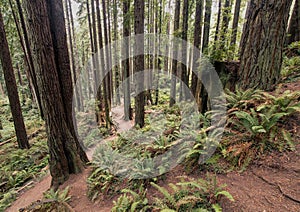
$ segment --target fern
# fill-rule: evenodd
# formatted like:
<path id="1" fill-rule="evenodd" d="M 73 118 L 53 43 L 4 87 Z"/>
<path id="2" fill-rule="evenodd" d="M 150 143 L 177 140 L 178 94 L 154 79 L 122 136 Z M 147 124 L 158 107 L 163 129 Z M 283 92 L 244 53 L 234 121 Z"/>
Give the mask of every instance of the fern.
<path id="1" fill-rule="evenodd" d="M 158 185 L 152 182 L 151 181 L 151 185 L 157 189 L 162 195 L 163 193 L 164 198 L 166 198 L 169 204 L 167 205 L 171 205 L 171 207 L 175 208 L 176 204 L 176 201 L 172 195 L 172 194 L 169 193 L 165 188 L 161 187 Z"/>

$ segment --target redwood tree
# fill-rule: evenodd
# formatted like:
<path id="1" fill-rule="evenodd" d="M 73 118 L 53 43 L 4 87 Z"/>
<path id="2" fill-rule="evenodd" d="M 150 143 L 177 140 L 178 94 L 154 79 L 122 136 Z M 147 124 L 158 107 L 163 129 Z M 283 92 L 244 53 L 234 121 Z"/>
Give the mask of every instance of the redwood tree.
<path id="1" fill-rule="evenodd" d="M 264 5 L 262 0 L 251 0 L 248 6 L 247 17 L 247 21 L 244 28 L 241 44 L 240 59 L 241 63 L 239 71 L 239 86 L 245 89 L 250 88 L 270 90 L 278 83 L 280 76 L 280 72 L 282 64 L 282 56 L 289 13 L 292 1 L 288 0 L 280 0 L 268 1 Z"/>
<path id="2" fill-rule="evenodd" d="M 136 91 L 138 92 L 135 98 L 135 125 L 140 127 L 144 127 L 144 116 L 145 116 L 144 112 L 145 108 L 144 83 L 144 76 L 142 72 L 144 71 L 144 56 L 145 55 L 142 54 L 135 56 L 134 63 L 134 70 L 136 74 L 140 74 L 139 79 L 136 83 Z M 134 11 L 135 21 L 134 25 L 135 35 L 140 35 L 144 33 L 144 11 L 145 7 L 144 2 L 143 0 L 135 0 L 134 3 Z M 144 52 L 144 41 L 143 36 L 142 36 L 135 39 L 135 51 L 142 52 L 140 53 Z"/>
<path id="3" fill-rule="evenodd" d="M 66 181 L 71 173 L 78 173 L 82 171 L 88 161 L 87 156 L 80 145 L 76 135 L 75 128 L 72 120 L 73 112 L 72 100 L 73 90 L 68 51 L 62 0 L 23 0 L 27 19 L 27 26 L 29 30 L 29 40 L 34 53 L 34 60 L 38 84 L 38 88 L 41 94 L 43 110 L 45 114 L 46 129 L 48 138 L 48 143 L 50 158 L 49 162 L 50 166 L 50 172 L 52 176 L 52 186 L 56 189 L 61 184 Z"/>
<path id="4" fill-rule="evenodd" d="M 203 41 L 202 48 L 202 52 L 205 52 L 207 50 L 209 42 L 210 27 L 211 17 L 212 4 L 212 0 L 206 0 L 205 3 L 205 11 L 204 24 Z"/>
<path id="5" fill-rule="evenodd" d="M 129 57 L 130 51 L 129 41 L 124 43 L 122 47 L 122 54 L 127 58 L 122 61 L 123 76 L 124 84 L 124 119 L 127 121 L 131 119 L 132 119 L 131 113 L 130 88 L 130 78 L 129 80 L 130 74 L 130 61 Z M 123 3 L 123 38 L 125 39 L 129 37 L 130 35 L 130 0 L 124 0 Z"/>
<path id="6" fill-rule="evenodd" d="M 169 106 L 171 107 L 175 105 L 176 101 L 176 84 L 177 78 L 176 80 L 177 72 L 177 61 L 178 60 L 174 59 L 172 61 L 172 68 L 171 85 L 170 98 L 170 102 Z M 181 4 L 180 0 L 176 0 L 175 5 L 174 24 L 174 31 L 175 37 L 178 36 L 178 33 L 180 21 L 180 4 Z M 175 40 L 173 43 L 173 58 L 176 58 L 178 53 L 177 54 L 178 44 Z"/>
<path id="7" fill-rule="evenodd" d="M 16 81 L 13 68 L 8 44 L 4 27 L 3 19 L 1 11 L 0 12 L 0 59 L 2 64 L 5 81 L 8 96 L 12 115 L 13 117 L 14 124 L 19 148 L 23 149 L 30 148 L 27 136 L 24 122 L 20 103 L 17 87 Z"/>

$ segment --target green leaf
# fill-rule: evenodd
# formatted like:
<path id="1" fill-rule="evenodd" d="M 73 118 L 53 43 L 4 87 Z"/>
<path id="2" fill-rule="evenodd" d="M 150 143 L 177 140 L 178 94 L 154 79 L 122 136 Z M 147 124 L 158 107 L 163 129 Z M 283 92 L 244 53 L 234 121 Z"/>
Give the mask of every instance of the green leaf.
<path id="1" fill-rule="evenodd" d="M 295 151 L 296 150 L 295 145 L 292 138 L 290 133 L 287 131 L 283 129 L 282 128 L 282 132 L 284 140 L 286 141 L 288 145 L 290 150 L 293 151 Z"/>
<path id="2" fill-rule="evenodd" d="M 222 212 L 222 209 L 219 204 L 213 204 L 212 207 L 213 208 L 215 212 Z"/>
<path id="3" fill-rule="evenodd" d="M 232 195 L 227 191 L 219 191 L 221 192 L 217 192 L 215 196 L 215 197 L 219 197 L 217 196 L 222 195 L 226 197 L 231 201 L 234 201 L 234 199 Z"/>

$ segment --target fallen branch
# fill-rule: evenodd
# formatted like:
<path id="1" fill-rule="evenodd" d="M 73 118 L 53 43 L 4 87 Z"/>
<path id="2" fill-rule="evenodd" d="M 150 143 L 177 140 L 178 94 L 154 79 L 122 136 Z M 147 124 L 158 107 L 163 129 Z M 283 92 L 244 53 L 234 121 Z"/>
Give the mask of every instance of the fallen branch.
<path id="1" fill-rule="evenodd" d="M 20 192 L 34 183 L 35 182 L 31 181 L 30 182 L 26 184 L 20 188 L 15 192 L 19 193 Z"/>
<path id="2" fill-rule="evenodd" d="M 40 133 L 44 131 L 45 130 L 44 127 L 41 127 L 41 128 L 32 133 L 27 137 L 28 139 L 29 140 L 30 140 L 35 137 Z M 16 139 L 16 136 L 14 136 L 5 141 L 0 143 L 0 147 L 8 143 L 9 143 L 15 139 Z"/>

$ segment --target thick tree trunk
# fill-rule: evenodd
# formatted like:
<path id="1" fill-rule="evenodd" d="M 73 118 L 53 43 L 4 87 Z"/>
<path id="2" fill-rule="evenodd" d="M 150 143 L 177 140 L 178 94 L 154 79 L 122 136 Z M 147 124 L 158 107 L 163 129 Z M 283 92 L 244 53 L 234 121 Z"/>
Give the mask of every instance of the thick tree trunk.
<path id="1" fill-rule="evenodd" d="M 300 0 L 296 0 L 295 3 L 292 15 L 289 26 L 288 31 L 288 35 L 286 40 L 286 44 L 288 45 L 294 42 L 299 41 L 300 41 Z"/>
<path id="2" fill-rule="evenodd" d="M 130 49 L 129 40 L 127 41 L 129 42 L 124 42 L 124 44 L 122 47 L 123 55 L 124 55 L 126 59 L 122 61 L 123 74 L 124 90 L 124 119 L 127 121 L 132 119 L 131 109 L 130 86 L 130 61 L 129 57 L 130 53 Z M 128 0 L 124 0 L 123 3 L 123 37 L 129 39 L 130 34 L 130 1 Z"/>
<path id="3" fill-rule="evenodd" d="M 202 24 L 203 4 L 203 0 L 197 0 L 196 5 L 196 14 L 194 26 L 194 47 L 197 47 L 195 48 L 200 49 L 202 34 Z M 192 73 L 192 80 L 191 89 L 192 93 L 196 99 L 195 93 L 196 95 L 196 90 L 198 82 L 198 77 L 196 74 L 199 70 L 199 64 L 198 60 L 199 60 L 201 55 L 197 54 L 198 51 L 194 51 L 193 54 Z"/>
<path id="4" fill-rule="evenodd" d="M 136 83 L 136 91 L 139 93 L 136 93 L 135 102 L 135 125 L 140 127 L 140 128 L 144 127 L 144 119 L 145 113 L 144 115 L 145 107 L 144 109 L 145 104 L 144 87 L 144 73 L 143 75 L 144 67 L 144 55 L 142 54 L 134 57 L 134 70 L 136 74 L 139 74 L 138 80 Z M 134 3 L 134 10 L 135 22 L 134 27 L 135 31 L 135 35 L 144 34 L 144 14 L 145 8 L 144 1 L 142 0 L 135 0 Z M 135 51 L 142 52 L 144 52 L 144 40 L 143 36 L 140 37 L 135 39 Z"/>
<path id="5" fill-rule="evenodd" d="M 28 26 L 32 49 L 35 50 L 34 59 L 37 75 L 38 86 L 42 97 L 42 104 L 45 117 L 50 157 L 50 172 L 52 176 L 52 185 L 55 189 L 68 179 L 70 173 L 80 173 L 88 161 L 87 157 L 77 139 L 72 119 L 73 115 L 72 100 L 72 93 L 73 91 L 69 57 L 67 47 L 67 42 L 64 18 L 63 7 L 61 0 L 25 0 L 24 5 L 26 9 L 28 21 L 27 28 Z"/>
<path id="6" fill-rule="evenodd" d="M 202 48 L 202 52 L 205 52 L 207 50 L 209 42 L 210 27 L 211 17 L 212 4 L 212 0 L 206 0 L 205 7 L 205 11 L 204 24 L 203 41 Z"/>
<path id="7" fill-rule="evenodd" d="M 0 57 L 2 65 L 7 91 L 10 104 L 11 111 L 13 118 L 16 134 L 19 148 L 23 149 L 30 148 L 29 143 L 27 137 L 25 126 L 22 113 L 17 87 L 16 81 L 13 68 L 8 44 L 4 27 L 3 19 L 1 11 L 0 12 Z"/>
<path id="8" fill-rule="evenodd" d="M 248 15 L 243 34 L 243 39 L 241 43 L 241 64 L 239 72 L 239 86 L 245 89 L 250 88 L 270 90 L 279 82 L 282 63 L 282 57 L 289 12 L 292 1 L 288 0 L 278 0 L 272 1 L 267 4 L 262 4 L 262 0 L 251 0 L 248 10 Z"/>
<path id="9" fill-rule="evenodd" d="M 176 84 L 177 78 L 176 80 L 177 72 L 177 61 L 178 60 L 174 59 L 172 61 L 172 71 L 171 82 L 170 101 L 170 107 L 174 106 L 174 105 L 176 102 Z M 176 0 L 175 5 L 174 25 L 174 33 L 176 38 L 178 35 L 179 26 L 180 22 L 180 5 L 181 1 L 180 0 Z M 174 41 L 173 44 L 173 58 L 175 58 L 177 57 L 177 53 L 178 45 L 177 41 Z"/>

